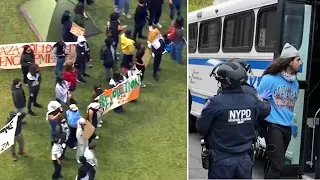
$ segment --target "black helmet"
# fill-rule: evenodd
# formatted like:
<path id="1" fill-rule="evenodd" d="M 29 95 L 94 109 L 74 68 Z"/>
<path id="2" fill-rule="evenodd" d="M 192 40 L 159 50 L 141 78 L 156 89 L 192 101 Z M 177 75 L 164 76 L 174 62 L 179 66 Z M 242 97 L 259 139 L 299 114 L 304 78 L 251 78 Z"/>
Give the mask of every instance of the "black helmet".
<path id="1" fill-rule="evenodd" d="M 212 76 L 214 76 L 218 82 L 220 82 L 224 84 L 228 87 L 234 88 L 239 86 L 243 84 L 247 81 L 248 77 L 248 76 L 245 70 L 240 63 L 236 62 L 227 62 L 219 64 L 217 66 L 213 68 L 211 75 Z"/>
<path id="2" fill-rule="evenodd" d="M 233 58 L 231 59 L 230 59 L 226 62 L 236 62 L 240 63 L 241 66 L 245 69 L 247 73 L 251 73 L 252 71 L 251 72 L 251 67 L 249 63 L 245 60 L 238 58 Z"/>

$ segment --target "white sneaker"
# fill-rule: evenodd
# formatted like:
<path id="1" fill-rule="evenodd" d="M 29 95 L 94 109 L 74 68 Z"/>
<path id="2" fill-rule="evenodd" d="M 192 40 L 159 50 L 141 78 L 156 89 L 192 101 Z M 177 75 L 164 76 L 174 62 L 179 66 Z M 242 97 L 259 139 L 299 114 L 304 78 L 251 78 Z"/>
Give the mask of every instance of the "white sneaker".
<path id="1" fill-rule="evenodd" d="M 143 82 L 141 85 L 142 88 L 145 88 L 146 86 Z"/>
<path id="2" fill-rule="evenodd" d="M 75 150 L 77 149 L 77 146 L 76 146 L 71 149 Z"/>
<path id="3" fill-rule="evenodd" d="M 158 22 L 155 26 L 159 28 L 162 28 L 162 25 L 159 23 Z"/>
<path id="4" fill-rule="evenodd" d="M 82 163 L 80 162 L 78 158 L 77 163 L 80 164 Z"/>
<path id="5" fill-rule="evenodd" d="M 149 31 L 152 31 L 153 30 L 153 26 L 149 26 Z"/>
<path id="6" fill-rule="evenodd" d="M 129 14 L 121 13 L 129 19 L 131 19 L 131 15 Z"/>
<path id="7" fill-rule="evenodd" d="M 103 122 L 103 120 L 100 120 L 99 123 L 102 124 Z"/>
<path id="8" fill-rule="evenodd" d="M 99 136 L 96 136 L 95 139 L 98 140 L 99 138 Z"/>
<path id="9" fill-rule="evenodd" d="M 98 124 L 97 127 L 99 127 L 99 128 L 103 126 L 100 124 Z"/>
<path id="10" fill-rule="evenodd" d="M 166 50 L 161 53 L 164 54 L 168 52 Z"/>

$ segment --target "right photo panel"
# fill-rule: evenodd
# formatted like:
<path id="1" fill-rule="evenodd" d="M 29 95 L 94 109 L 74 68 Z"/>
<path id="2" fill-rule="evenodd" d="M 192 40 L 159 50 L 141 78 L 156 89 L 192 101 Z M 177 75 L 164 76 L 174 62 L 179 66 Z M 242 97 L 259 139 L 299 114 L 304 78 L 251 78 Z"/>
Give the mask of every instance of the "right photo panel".
<path id="1" fill-rule="evenodd" d="M 300 179 L 320 179 L 320 128 L 319 124 L 320 110 L 320 79 L 317 74 L 320 70 L 320 25 L 320 14 L 317 10 L 320 4 L 316 1 L 302 0 L 189 0 L 188 25 L 188 82 L 189 104 L 188 173 L 189 179 Z"/>

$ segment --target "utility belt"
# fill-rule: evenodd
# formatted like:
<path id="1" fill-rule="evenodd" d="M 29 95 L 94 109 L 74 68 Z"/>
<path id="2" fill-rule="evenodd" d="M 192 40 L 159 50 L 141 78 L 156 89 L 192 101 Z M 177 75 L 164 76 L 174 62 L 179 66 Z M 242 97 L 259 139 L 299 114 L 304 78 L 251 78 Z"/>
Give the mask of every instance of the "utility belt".
<path id="1" fill-rule="evenodd" d="M 212 151 L 208 146 L 205 140 L 206 139 L 201 139 L 201 153 L 202 167 L 207 170 L 209 169 L 210 165 L 210 159 L 212 156 Z M 253 161 L 254 157 L 254 146 L 255 142 L 253 142 L 253 144 L 250 149 L 249 149 L 247 153 L 251 158 Z M 245 152 L 243 153 L 238 154 L 240 155 L 246 154 Z"/>

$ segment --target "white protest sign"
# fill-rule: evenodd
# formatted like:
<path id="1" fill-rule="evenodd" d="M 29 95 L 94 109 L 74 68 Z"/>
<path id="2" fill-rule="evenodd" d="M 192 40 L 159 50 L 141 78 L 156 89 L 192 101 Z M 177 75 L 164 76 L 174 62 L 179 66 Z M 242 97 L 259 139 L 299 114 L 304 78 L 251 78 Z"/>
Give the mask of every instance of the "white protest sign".
<path id="1" fill-rule="evenodd" d="M 9 148 L 14 144 L 15 133 L 17 125 L 18 116 L 15 116 L 13 119 L 0 130 L 0 154 L 2 153 Z"/>

